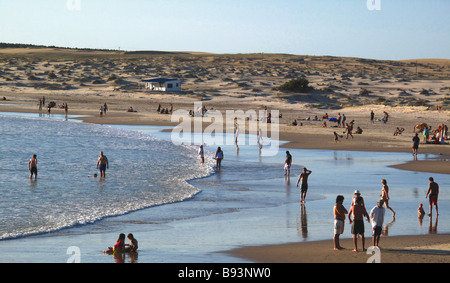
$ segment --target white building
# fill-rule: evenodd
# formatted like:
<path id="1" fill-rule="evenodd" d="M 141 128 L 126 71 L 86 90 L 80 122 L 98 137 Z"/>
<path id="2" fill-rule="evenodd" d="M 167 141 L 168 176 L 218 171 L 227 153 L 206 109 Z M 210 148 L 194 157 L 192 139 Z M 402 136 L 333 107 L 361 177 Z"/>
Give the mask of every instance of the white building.
<path id="1" fill-rule="evenodd" d="M 177 79 L 160 78 L 156 78 L 156 79 L 143 80 L 141 81 L 145 83 L 145 88 L 154 91 L 181 91 L 181 81 Z"/>

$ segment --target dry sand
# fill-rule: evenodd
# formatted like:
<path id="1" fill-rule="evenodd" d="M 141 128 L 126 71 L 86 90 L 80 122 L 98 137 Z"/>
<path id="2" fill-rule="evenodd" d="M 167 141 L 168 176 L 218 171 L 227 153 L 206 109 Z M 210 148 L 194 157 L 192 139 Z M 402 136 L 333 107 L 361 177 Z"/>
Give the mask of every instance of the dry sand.
<path id="1" fill-rule="evenodd" d="M 0 96 L 7 99 L 0 102 L 0 111 L 23 112 L 38 112 L 37 101 L 45 95 L 47 102 L 54 101 L 59 105 L 69 103 L 69 114 L 92 115 L 81 119 L 88 123 L 146 125 L 178 125 L 171 121 L 171 115 L 159 114 L 155 111 L 160 103 L 166 109 L 171 103 L 175 109 L 193 109 L 194 102 L 202 102 L 207 109 L 226 110 L 262 110 L 265 105 L 270 110 L 279 110 L 282 115 L 280 122 L 280 140 L 289 141 L 284 147 L 291 148 L 396 152 L 411 152 L 414 125 L 425 122 L 435 128 L 441 124 L 450 124 L 450 60 L 431 60 L 385 61 L 351 58 L 301 56 L 269 54 L 207 54 L 175 53 L 129 54 L 109 52 L 88 52 L 47 49 L 0 49 Z M 351 253 L 351 240 L 342 240 L 342 245 L 349 250 L 334 252 L 331 241 L 300 243 L 277 246 L 253 247 L 236 250 L 233 254 L 258 261 L 283 262 L 366 262 L 369 256 L 364 253 Z M 448 235 L 430 235 L 432 236 L 390 237 L 381 240 L 383 262 L 449 262 L 450 239 Z M 450 174 L 450 145 L 422 144 L 418 153 L 436 154 L 439 158 L 413 161 L 393 166 L 400 169 Z M 338 113 L 345 114 L 348 121 L 355 120 L 355 127 L 360 126 L 363 130 L 362 134 L 334 143 L 333 131 L 342 134 L 343 129 L 333 127 L 330 121 L 325 129 L 320 121 L 307 121 L 306 118 L 321 117 L 326 113 L 331 117 L 337 117 Z M 140 80 L 151 77 L 181 77 L 183 92 L 170 94 L 145 91 Z M 290 79 L 304 75 L 315 89 L 311 92 L 298 94 L 280 92 L 275 88 Z M 105 117 L 99 118 L 99 109 L 106 102 L 109 109 Z M 385 124 L 380 121 L 384 111 L 389 113 L 389 121 Z M 405 129 L 402 135 L 393 136 L 396 127 Z M 51 113 L 64 114 L 63 109 L 53 108 Z M 290 126 L 294 118 L 303 126 Z M 372 123 L 369 118 L 373 109 L 376 121 Z M 130 106 L 138 112 L 126 112 Z M 442 106 L 441 112 L 436 110 L 437 105 Z"/>

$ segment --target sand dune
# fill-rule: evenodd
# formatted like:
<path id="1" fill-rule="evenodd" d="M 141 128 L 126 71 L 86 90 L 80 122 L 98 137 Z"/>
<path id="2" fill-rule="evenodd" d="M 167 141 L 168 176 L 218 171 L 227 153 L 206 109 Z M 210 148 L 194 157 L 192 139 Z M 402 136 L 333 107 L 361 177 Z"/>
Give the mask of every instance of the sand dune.
<path id="1" fill-rule="evenodd" d="M 290 142 L 283 147 L 312 149 L 411 152 L 413 126 L 424 121 L 434 128 L 441 124 L 450 125 L 450 60 L 428 59 L 393 61 L 323 56 L 306 56 L 283 54 L 217 54 L 186 52 L 139 52 L 129 53 L 110 51 L 94 51 L 46 48 L 0 48 L 0 99 L 0 111 L 38 112 L 37 101 L 45 95 L 47 102 L 53 101 L 58 105 L 69 103 L 69 113 L 91 115 L 82 119 L 90 123 L 146 125 L 176 125 L 171 119 L 171 115 L 158 114 L 156 110 L 159 104 L 166 109 L 171 103 L 174 109 L 192 110 L 195 102 L 200 102 L 209 109 L 221 110 L 262 110 L 265 106 L 270 110 L 280 110 L 280 139 Z M 294 251 L 309 252 L 308 256 L 301 256 L 312 262 L 334 262 L 338 261 L 365 262 L 368 256 L 351 252 L 337 253 L 321 242 L 282 247 L 267 247 L 236 251 L 237 255 L 261 261 L 299 262 L 303 259 L 295 256 Z M 421 262 L 448 261 L 448 236 L 440 236 L 438 243 L 446 246 L 427 246 L 423 243 L 437 243 L 435 238 L 410 238 L 405 249 L 405 238 L 383 240 L 388 250 L 383 253 L 383 262 L 407 260 L 412 252 L 430 255 Z M 396 167 L 400 169 L 450 174 L 450 144 L 422 144 L 418 152 L 435 154 L 439 158 L 414 161 Z M 331 118 L 344 113 L 348 121 L 355 120 L 355 127 L 363 128 L 363 133 L 348 139 L 341 138 L 339 143 L 334 142 L 333 131 L 342 135 L 343 129 L 330 122 L 324 127 L 321 118 L 326 112 Z M 140 80 L 154 77 L 172 77 L 182 79 L 182 91 L 178 93 L 151 92 L 146 90 Z M 305 93 L 282 92 L 277 89 L 281 85 L 298 77 L 305 77 L 313 89 Z M 98 116 L 100 105 L 108 104 L 108 114 L 102 118 Z M 388 123 L 382 123 L 383 112 L 389 112 Z M 396 128 L 405 129 L 401 135 L 394 135 Z M 65 111 L 56 107 L 51 112 L 61 114 Z M 370 121 L 370 111 L 375 112 L 375 121 Z M 126 112 L 131 105 L 136 112 Z M 295 119 L 300 126 L 291 126 Z M 315 116 L 319 116 L 319 121 L 313 121 Z"/>

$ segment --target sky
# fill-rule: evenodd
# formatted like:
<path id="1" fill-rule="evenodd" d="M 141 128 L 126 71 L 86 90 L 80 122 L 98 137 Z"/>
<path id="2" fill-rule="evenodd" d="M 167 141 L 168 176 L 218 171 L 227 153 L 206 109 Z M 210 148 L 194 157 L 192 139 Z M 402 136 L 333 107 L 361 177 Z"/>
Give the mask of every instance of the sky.
<path id="1" fill-rule="evenodd" d="M 0 0 L 0 42 L 51 45 L 65 47 L 114 49 L 128 50 L 193 51 L 219 53 L 285 53 L 303 55 L 324 55 L 393 60 L 427 58 L 439 58 L 450 59 L 450 0 L 250 0 Z"/>

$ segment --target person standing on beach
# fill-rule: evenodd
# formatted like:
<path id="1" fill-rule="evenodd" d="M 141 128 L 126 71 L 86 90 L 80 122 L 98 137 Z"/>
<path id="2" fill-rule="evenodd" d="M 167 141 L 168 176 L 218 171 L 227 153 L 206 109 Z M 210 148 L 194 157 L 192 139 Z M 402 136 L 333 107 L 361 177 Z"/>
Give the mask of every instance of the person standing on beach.
<path id="1" fill-rule="evenodd" d="M 352 129 L 353 131 L 354 121 L 353 119 L 350 123 L 347 123 L 345 128 L 346 128 L 347 135 L 346 138 L 347 140 L 349 135 L 352 137 L 353 140 Z"/>
<path id="2" fill-rule="evenodd" d="M 100 152 L 100 156 L 99 156 L 96 168 L 100 170 L 100 177 L 105 178 L 105 173 L 107 167 L 109 170 L 109 163 L 107 157 L 102 153 L 104 152 Z"/>
<path id="3" fill-rule="evenodd" d="M 219 170 L 221 169 L 221 163 L 224 157 L 224 154 L 222 150 L 221 151 L 221 147 L 218 147 L 218 148 L 215 154 L 216 164 L 216 169 Z"/>
<path id="4" fill-rule="evenodd" d="M 305 203 L 306 194 L 308 189 L 308 178 L 312 171 L 306 169 L 304 166 L 303 171 L 300 175 L 297 182 L 296 186 L 297 188 L 301 180 L 301 203 Z"/>
<path id="5" fill-rule="evenodd" d="M 417 156 L 419 146 L 420 142 L 420 138 L 418 137 L 418 133 L 416 133 L 412 140 L 413 142 L 412 151 L 413 149 L 413 155 L 416 156 Z"/>
<path id="6" fill-rule="evenodd" d="M 429 201 L 430 213 L 427 215 L 430 216 L 432 215 L 432 205 L 434 205 L 436 209 L 436 216 L 439 215 L 438 212 L 438 204 L 437 204 L 439 192 L 439 186 L 436 182 L 435 184 L 433 177 L 430 177 L 429 180 L 429 187 L 426 196 L 427 199 L 429 196 Z"/>
<path id="7" fill-rule="evenodd" d="M 354 206 L 356 203 L 356 199 L 360 197 L 361 198 L 360 203 L 360 204 L 363 208 L 364 206 L 365 208 L 364 199 L 361 195 L 360 191 L 359 190 L 355 190 L 354 195 L 352 199 L 352 204 L 350 205 Z"/>
<path id="8" fill-rule="evenodd" d="M 373 124 L 374 122 L 374 114 L 373 110 L 371 110 L 370 116 L 370 120 Z"/>
<path id="9" fill-rule="evenodd" d="M 382 192 L 380 196 L 383 201 L 383 202 L 386 206 L 386 208 L 390 210 L 393 214 L 393 218 L 395 219 L 395 212 L 389 205 L 389 187 L 388 187 L 386 179 L 382 179 L 381 184 L 382 182 L 383 187 L 382 188 Z"/>
<path id="10" fill-rule="evenodd" d="M 292 155 L 288 152 L 290 151 L 286 151 L 286 157 L 284 169 L 284 173 L 285 177 L 287 174 L 289 177 L 290 173 L 290 169 L 292 162 Z"/>
<path id="11" fill-rule="evenodd" d="M 427 127 L 424 128 L 423 132 L 424 144 L 426 144 L 428 140 L 430 131 L 431 131 L 431 125 L 429 128 Z"/>
<path id="12" fill-rule="evenodd" d="M 32 178 L 34 174 L 35 181 L 37 178 L 37 157 L 35 153 L 32 158 L 29 161 L 28 166 L 30 173 L 30 181 Z"/>
<path id="13" fill-rule="evenodd" d="M 378 247 L 383 225 L 385 212 L 385 208 L 383 206 L 383 200 L 378 200 L 377 205 L 371 210 L 370 215 L 369 215 L 372 222 L 373 234 L 373 246 Z"/>
<path id="14" fill-rule="evenodd" d="M 340 246 L 339 238 L 341 233 L 342 235 L 344 231 L 345 221 L 345 214 L 348 214 L 348 212 L 343 205 L 344 198 L 342 195 L 338 195 L 336 199 L 336 203 L 334 207 L 334 236 L 333 240 L 334 244 L 334 250 L 338 250 L 345 249 Z"/>
<path id="15" fill-rule="evenodd" d="M 362 249 L 364 251 L 366 251 L 365 247 L 364 226 L 364 222 L 363 217 L 366 216 L 369 223 L 370 223 L 369 216 L 365 208 L 362 204 L 362 197 L 358 196 L 356 199 L 356 203 L 355 204 L 351 206 L 348 216 L 349 220 L 352 225 L 352 229 L 354 248 L 354 252 L 358 252 L 357 243 L 357 234 L 361 235 L 361 239 Z M 352 220 L 351 216 L 354 215 Z"/>

